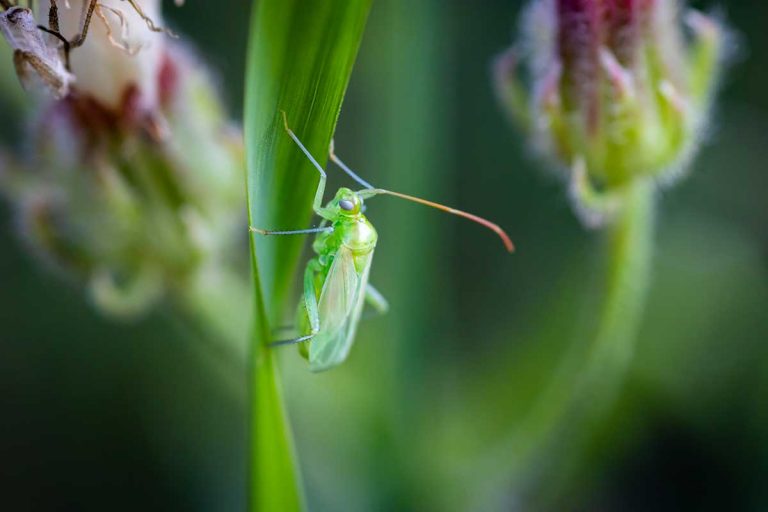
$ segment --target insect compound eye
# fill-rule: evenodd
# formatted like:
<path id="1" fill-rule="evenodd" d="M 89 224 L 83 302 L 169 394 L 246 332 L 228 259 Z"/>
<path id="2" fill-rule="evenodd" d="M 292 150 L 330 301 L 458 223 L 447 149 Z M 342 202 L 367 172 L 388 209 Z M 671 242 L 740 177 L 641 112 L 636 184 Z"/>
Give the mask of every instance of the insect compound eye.
<path id="1" fill-rule="evenodd" d="M 350 200 L 345 199 L 340 201 L 339 202 L 339 206 L 342 210 L 349 211 L 353 211 L 355 207 L 355 206 L 354 202 Z"/>

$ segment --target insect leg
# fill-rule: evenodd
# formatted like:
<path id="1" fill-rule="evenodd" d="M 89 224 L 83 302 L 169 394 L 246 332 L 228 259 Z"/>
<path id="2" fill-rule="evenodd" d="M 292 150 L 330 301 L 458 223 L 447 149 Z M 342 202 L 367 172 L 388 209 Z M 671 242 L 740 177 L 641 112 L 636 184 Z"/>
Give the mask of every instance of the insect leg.
<path id="1" fill-rule="evenodd" d="M 377 315 L 384 315 L 389 309 L 389 304 L 385 297 L 372 285 L 368 282 L 365 292 L 365 300 L 374 310 Z"/>
<path id="2" fill-rule="evenodd" d="M 329 149 L 329 156 L 331 160 L 356 182 L 361 185 L 367 189 L 374 189 L 375 187 L 363 179 L 348 166 L 335 154 L 334 147 L 334 142 L 332 139 Z"/>
<path id="3" fill-rule="evenodd" d="M 253 227 L 249 227 L 249 231 L 266 236 L 271 235 L 298 235 L 318 233 L 327 232 L 331 232 L 335 229 L 332 226 L 313 228 L 301 230 L 279 231 L 266 230 L 258 228 Z"/>
<path id="4" fill-rule="evenodd" d="M 319 271 L 317 260 L 311 260 L 306 267 L 304 278 L 304 301 L 310 325 L 311 332 L 313 337 L 320 329 L 320 323 L 317 296 L 317 292 L 315 284 L 315 274 Z"/>
<path id="5" fill-rule="evenodd" d="M 316 260 L 311 260 L 307 266 L 304 277 L 304 295 L 303 299 L 310 326 L 311 333 L 309 334 L 292 339 L 277 341 L 269 344 L 272 346 L 278 346 L 295 344 L 311 340 L 320 331 L 320 323 L 317 296 L 315 284 L 315 275 L 318 269 Z"/>
<path id="6" fill-rule="evenodd" d="M 287 119 L 287 115 L 285 111 L 281 111 L 283 120 L 284 128 L 289 135 L 307 157 L 320 174 L 320 178 L 313 203 L 313 210 L 321 217 L 332 220 L 333 216 L 332 213 L 327 211 L 323 206 L 323 199 L 327 176 L 324 170 L 303 144 L 293 131 L 289 127 Z"/>
<path id="7" fill-rule="evenodd" d="M 313 333 L 308 335 L 302 336 L 297 338 L 277 341 L 268 344 L 273 347 L 289 345 L 297 344 L 311 340 L 315 336 Z"/>

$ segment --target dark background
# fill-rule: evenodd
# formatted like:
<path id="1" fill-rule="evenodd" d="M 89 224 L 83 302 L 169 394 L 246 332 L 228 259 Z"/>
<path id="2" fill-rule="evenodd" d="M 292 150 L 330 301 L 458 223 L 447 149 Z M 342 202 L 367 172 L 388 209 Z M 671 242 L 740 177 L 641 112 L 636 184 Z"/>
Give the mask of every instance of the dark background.
<path id="1" fill-rule="evenodd" d="M 350 362 L 328 374 L 309 376 L 294 351 L 284 351 L 285 383 L 311 510 L 764 510 L 768 505 L 768 251 L 768 92 L 767 4 L 747 1 L 695 2 L 696 7 L 718 7 L 738 36 L 739 53 L 726 73 L 711 132 L 688 180 L 664 191 L 660 200 L 652 286 L 635 357 L 618 404 L 596 429 L 601 443 L 567 469 L 568 446 L 512 478 L 506 475 L 516 456 L 496 453 L 552 377 L 568 349 L 591 322 L 601 269 L 601 236 L 583 229 L 572 215 L 562 185 L 547 173 L 499 112 L 489 84 L 489 59 L 509 44 L 521 3 L 512 1 L 376 0 L 339 125 L 336 148 L 362 175 L 377 185 L 438 200 L 490 217 L 509 229 L 520 251 L 510 259 L 485 232 L 468 223 L 385 198 L 371 203 L 368 214 L 381 236 L 371 279 L 393 304 L 388 316 L 363 323 Z M 103 319 L 87 305 L 79 288 L 52 275 L 18 242 L 11 213 L 3 204 L 0 223 L 0 508 L 11 510 L 241 510 L 244 506 L 246 445 L 244 404 L 206 370 L 162 311 L 131 325 Z M 206 57 L 235 120 L 240 117 L 248 1 L 205 2 L 189 0 L 183 9 L 166 8 L 173 25 Z M 0 134 L 8 144 L 23 142 L 15 92 L 6 86 L 0 104 Z"/>

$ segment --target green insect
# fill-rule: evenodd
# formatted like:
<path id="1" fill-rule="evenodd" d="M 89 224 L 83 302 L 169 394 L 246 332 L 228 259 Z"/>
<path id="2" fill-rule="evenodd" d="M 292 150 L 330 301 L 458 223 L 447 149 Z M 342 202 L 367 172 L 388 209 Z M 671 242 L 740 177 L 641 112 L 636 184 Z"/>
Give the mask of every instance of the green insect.
<path id="1" fill-rule="evenodd" d="M 331 143 L 330 159 L 365 189 L 357 191 L 341 187 L 332 200 L 323 207 L 323 198 L 326 181 L 326 173 L 288 125 L 286 114 L 282 112 L 285 130 L 319 172 L 320 178 L 313 205 L 314 212 L 323 219 L 320 227 L 293 231 L 270 231 L 251 227 L 250 231 L 263 235 L 290 235 L 317 234 L 312 249 L 318 254 L 305 266 L 303 299 L 304 313 L 300 312 L 300 329 L 304 334 L 296 338 L 273 342 L 273 346 L 278 345 L 299 344 L 302 355 L 308 359 L 310 370 L 316 372 L 327 370 L 344 362 L 350 352 L 365 301 L 381 314 L 388 310 L 388 301 L 368 282 L 372 260 L 378 237 L 376 231 L 364 214 L 364 200 L 379 195 L 390 195 L 436 208 L 472 220 L 498 233 L 509 253 L 515 249 L 508 235 L 497 225 L 474 215 L 415 197 L 374 187 L 362 179 L 336 156 Z"/>

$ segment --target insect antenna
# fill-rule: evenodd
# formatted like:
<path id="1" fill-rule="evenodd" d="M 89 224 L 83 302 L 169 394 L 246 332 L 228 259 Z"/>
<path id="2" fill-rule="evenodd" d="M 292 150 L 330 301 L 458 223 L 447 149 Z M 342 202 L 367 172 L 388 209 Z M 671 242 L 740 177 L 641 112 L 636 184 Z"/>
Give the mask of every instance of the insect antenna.
<path id="1" fill-rule="evenodd" d="M 515 249 L 514 245 L 507 233 L 498 225 L 488 220 L 473 214 L 460 210 L 437 203 L 416 197 L 397 192 L 381 189 L 370 188 L 356 192 L 364 199 L 378 195 L 389 195 L 431 207 L 458 216 L 468 219 L 489 229 L 496 233 L 501 239 L 508 252 L 512 253 Z"/>
<path id="2" fill-rule="evenodd" d="M 357 192 L 363 199 L 379 195 L 390 195 L 438 209 L 454 215 L 466 218 L 490 229 L 496 233 L 502 240 L 509 253 L 514 252 L 514 245 L 507 233 L 498 225 L 481 217 L 437 203 L 405 194 L 400 193 L 377 188 L 373 186 L 358 175 L 337 156 L 334 151 L 334 143 L 332 139 L 329 150 L 329 158 L 348 175 L 355 181 L 365 187 L 365 189 Z"/>

